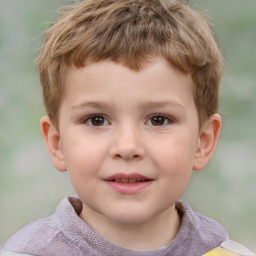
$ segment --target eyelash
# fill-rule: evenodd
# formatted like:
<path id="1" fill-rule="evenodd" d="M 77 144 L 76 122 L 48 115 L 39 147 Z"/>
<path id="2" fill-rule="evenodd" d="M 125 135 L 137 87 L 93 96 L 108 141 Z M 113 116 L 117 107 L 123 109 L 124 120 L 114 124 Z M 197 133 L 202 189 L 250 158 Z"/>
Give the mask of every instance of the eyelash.
<path id="1" fill-rule="evenodd" d="M 83 119 L 82 122 L 83 123 L 87 124 L 88 126 L 99 127 L 104 126 L 104 124 L 100 125 L 93 125 L 92 123 L 92 119 L 98 117 L 103 119 L 104 123 L 107 121 L 109 125 L 109 123 L 110 123 L 106 117 L 105 118 L 103 114 L 93 114 L 91 115 L 90 115 Z M 89 123 L 90 121 L 90 125 Z"/>
<path id="2" fill-rule="evenodd" d="M 151 121 L 151 122 L 150 126 L 154 126 L 159 127 L 164 126 L 166 125 L 174 122 L 173 117 L 172 119 L 169 115 L 161 114 L 153 114 L 147 119 L 146 124 Z M 110 123 L 106 117 L 105 118 L 103 114 L 92 114 L 83 119 L 82 123 L 84 123 L 88 125 L 88 126 L 99 127 L 107 125 L 105 123 L 106 121 L 109 125 Z M 162 118 L 164 122 L 163 124 L 155 125 L 152 124 L 152 119 L 157 117 Z M 92 119 L 98 117 L 102 119 L 103 120 L 103 124 L 95 125 L 92 124 Z M 167 124 L 166 122 L 167 120 Z"/>
<path id="3" fill-rule="evenodd" d="M 164 114 L 152 114 L 148 119 L 146 123 L 153 119 L 155 117 L 159 117 L 164 119 L 164 123 L 165 122 L 167 121 L 168 122 L 161 125 L 150 125 L 153 126 L 161 126 L 159 127 L 164 126 L 166 125 L 174 122 L 173 118 L 168 115 Z"/>

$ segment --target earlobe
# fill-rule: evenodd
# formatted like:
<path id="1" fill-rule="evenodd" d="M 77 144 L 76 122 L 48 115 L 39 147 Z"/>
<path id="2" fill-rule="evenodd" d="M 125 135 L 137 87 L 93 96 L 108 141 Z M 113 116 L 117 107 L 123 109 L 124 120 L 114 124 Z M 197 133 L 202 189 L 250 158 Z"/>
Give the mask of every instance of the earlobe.
<path id="1" fill-rule="evenodd" d="M 56 169 L 60 170 L 61 171 L 66 171 L 66 168 L 64 156 L 61 143 L 60 135 L 58 131 L 53 124 L 49 116 L 48 115 L 41 117 L 40 123 L 41 131 L 50 156 L 52 162 Z"/>
<path id="2" fill-rule="evenodd" d="M 221 116 L 218 114 L 213 114 L 205 123 L 202 128 L 200 134 L 198 141 L 197 149 L 194 161 L 193 168 L 195 170 L 200 170 L 205 167 L 211 158 L 215 150 L 218 140 L 221 128 Z"/>

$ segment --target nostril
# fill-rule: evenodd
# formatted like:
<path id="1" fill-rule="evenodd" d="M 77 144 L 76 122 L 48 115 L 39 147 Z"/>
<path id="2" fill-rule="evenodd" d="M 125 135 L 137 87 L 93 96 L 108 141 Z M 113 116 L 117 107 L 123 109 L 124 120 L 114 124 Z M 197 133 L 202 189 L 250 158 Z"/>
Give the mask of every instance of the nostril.
<path id="1" fill-rule="evenodd" d="M 144 151 L 141 151 L 141 153 L 136 153 L 129 151 L 124 151 L 120 152 L 121 151 L 117 152 L 113 153 L 115 154 L 111 154 L 113 158 L 117 159 L 132 160 L 138 160 L 144 157 Z"/>
<path id="2" fill-rule="evenodd" d="M 111 157 L 117 159 L 121 158 L 127 160 L 138 160 L 144 157 L 145 153 L 144 148 L 140 142 L 139 138 L 134 136 L 128 136 L 127 134 L 124 136 L 117 136 L 112 145 L 111 144 L 110 153 Z"/>

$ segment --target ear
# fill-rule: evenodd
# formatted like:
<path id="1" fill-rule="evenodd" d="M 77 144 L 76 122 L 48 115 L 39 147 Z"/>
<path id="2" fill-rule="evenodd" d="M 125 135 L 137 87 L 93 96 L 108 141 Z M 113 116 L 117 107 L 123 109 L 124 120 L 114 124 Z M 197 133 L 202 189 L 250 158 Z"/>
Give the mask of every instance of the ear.
<path id="1" fill-rule="evenodd" d="M 193 169 L 196 170 L 200 170 L 205 167 L 211 158 L 215 150 L 218 140 L 221 128 L 221 116 L 218 114 L 213 114 L 204 124 L 201 129 L 199 138 L 198 139 L 197 151 L 195 157 L 193 165 Z"/>
<path id="2" fill-rule="evenodd" d="M 57 169 L 61 171 L 66 171 L 66 166 L 61 142 L 60 135 L 58 131 L 53 124 L 49 116 L 48 115 L 41 117 L 40 123 L 41 131 L 50 156 L 52 162 L 56 169 Z"/>

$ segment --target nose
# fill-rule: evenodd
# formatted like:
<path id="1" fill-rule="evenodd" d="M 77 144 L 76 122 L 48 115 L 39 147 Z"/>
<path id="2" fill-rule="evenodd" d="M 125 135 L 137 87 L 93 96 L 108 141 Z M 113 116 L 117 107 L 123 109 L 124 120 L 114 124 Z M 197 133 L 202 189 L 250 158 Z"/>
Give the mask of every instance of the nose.
<path id="1" fill-rule="evenodd" d="M 127 161 L 134 160 L 140 160 L 144 158 L 145 154 L 145 148 L 144 148 L 141 135 L 137 128 L 133 127 L 124 127 L 126 128 L 121 128 L 116 131 L 115 136 L 113 140 L 110 152 L 111 157 L 117 159 L 123 159 Z"/>

